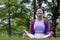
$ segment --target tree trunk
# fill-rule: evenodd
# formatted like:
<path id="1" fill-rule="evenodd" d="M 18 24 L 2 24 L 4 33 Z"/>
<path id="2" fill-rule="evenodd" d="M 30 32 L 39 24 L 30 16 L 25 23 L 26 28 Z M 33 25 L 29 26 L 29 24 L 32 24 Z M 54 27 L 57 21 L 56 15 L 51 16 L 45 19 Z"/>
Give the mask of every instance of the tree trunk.
<path id="1" fill-rule="evenodd" d="M 33 5 L 34 11 L 34 18 L 35 20 L 36 9 L 36 0 L 33 0 L 34 6 Z"/>
<path id="2" fill-rule="evenodd" d="M 8 30 L 8 35 L 11 36 L 11 23 L 10 18 L 10 14 L 9 12 L 8 24 L 9 25 Z"/>
<path id="3" fill-rule="evenodd" d="M 38 0 L 38 6 L 41 7 L 42 3 L 43 0 Z"/>
<path id="4" fill-rule="evenodd" d="M 53 36 L 56 37 L 56 31 L 57 25 L 56 21 L 59 16 L 58 17 L 59 7 L 59 0 L 57 0 L 57 6 L 55 6 L 54 0 L 52 1 L 53 3 L 53 7 L 52 14 L 53 12 L 52 21 L 52 27 L 53 27 L 52 31 L 54 32 Z"/>
<path id="5" fill-rule="evenodd" d="M 11 19 L 10 15 L 11 11 L 10 13 L 10 9 L 8 9 L 8 35 L 11 36 L 11 22 L 10 17 Z M 10 8 L 10 4 L 8 2 L 8 8 Z M 10 0 L 9 1 L 10 3 Z"/>
<path id="6" fill-rule="evenodd" d="M 56 25 L 57 27 L 56 22 L 57 19 L 53 19 L 56 17 L 53 17 L 52 20 L 52 27 L 53 27 L 52 31 L 54 32 L 53 37 L 56 37 Z"/>

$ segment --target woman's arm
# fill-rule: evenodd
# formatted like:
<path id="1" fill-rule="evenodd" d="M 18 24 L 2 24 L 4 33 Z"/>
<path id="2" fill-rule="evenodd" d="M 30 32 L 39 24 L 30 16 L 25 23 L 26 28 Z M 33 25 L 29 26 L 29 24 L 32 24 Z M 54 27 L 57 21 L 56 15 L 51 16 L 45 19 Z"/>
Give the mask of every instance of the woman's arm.
<path id="1" fill-rule="evenodd" d="M 34 24 L 35 20 L 33 20 L 30 22 L 29 29 L 29 33 L 34 34 Z"/>
<path id="2" fill-rule="evenodd" d="M 50 24 L 48 20 L 45 20 L 45 34 L 49 34 L 50 32 Z"/>

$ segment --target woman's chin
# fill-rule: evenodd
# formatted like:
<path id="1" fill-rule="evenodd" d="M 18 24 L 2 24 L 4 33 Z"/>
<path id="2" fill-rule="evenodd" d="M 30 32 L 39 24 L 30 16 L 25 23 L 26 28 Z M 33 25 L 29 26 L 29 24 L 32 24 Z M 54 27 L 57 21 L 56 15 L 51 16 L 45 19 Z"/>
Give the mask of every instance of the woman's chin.
<path id="1" fill-rule="evenodd" d="M 43 16 L 39 16 L 37 17 L 41 17 Z"/>

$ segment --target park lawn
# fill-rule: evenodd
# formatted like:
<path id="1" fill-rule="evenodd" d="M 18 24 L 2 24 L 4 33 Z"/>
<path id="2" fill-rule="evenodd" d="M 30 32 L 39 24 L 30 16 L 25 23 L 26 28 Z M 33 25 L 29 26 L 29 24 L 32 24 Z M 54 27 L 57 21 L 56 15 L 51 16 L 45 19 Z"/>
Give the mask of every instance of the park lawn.
<path id="1" fill-rule="evenodd" d="M 33 39 L 26 37 L 22 38 L 24 37 L 18 37 L 14 36 L 10 37 L 6 36 L 2 36 L 2 38 L 0 35 L 0 40 L 60 40 L 60 38 L 59 37 L 53 38 L 54 37 L 50 38 L 40 39 Z"/>

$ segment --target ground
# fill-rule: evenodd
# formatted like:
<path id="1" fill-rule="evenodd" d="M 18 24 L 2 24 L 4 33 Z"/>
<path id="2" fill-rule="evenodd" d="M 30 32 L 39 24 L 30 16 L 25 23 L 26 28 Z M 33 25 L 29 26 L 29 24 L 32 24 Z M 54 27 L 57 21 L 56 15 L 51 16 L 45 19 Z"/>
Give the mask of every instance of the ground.
<path id="1" fill-rule="evenodd" d="M 33 39 L 26 37 L 18 37 L 14 36 L 10 37 L 6 36 L 2 36 L 1 38 L 0 36 L 0 40 L 60 40 L 60 38 L 59 37 L 53 38 L 54 37 L 42 39 Z"/>

